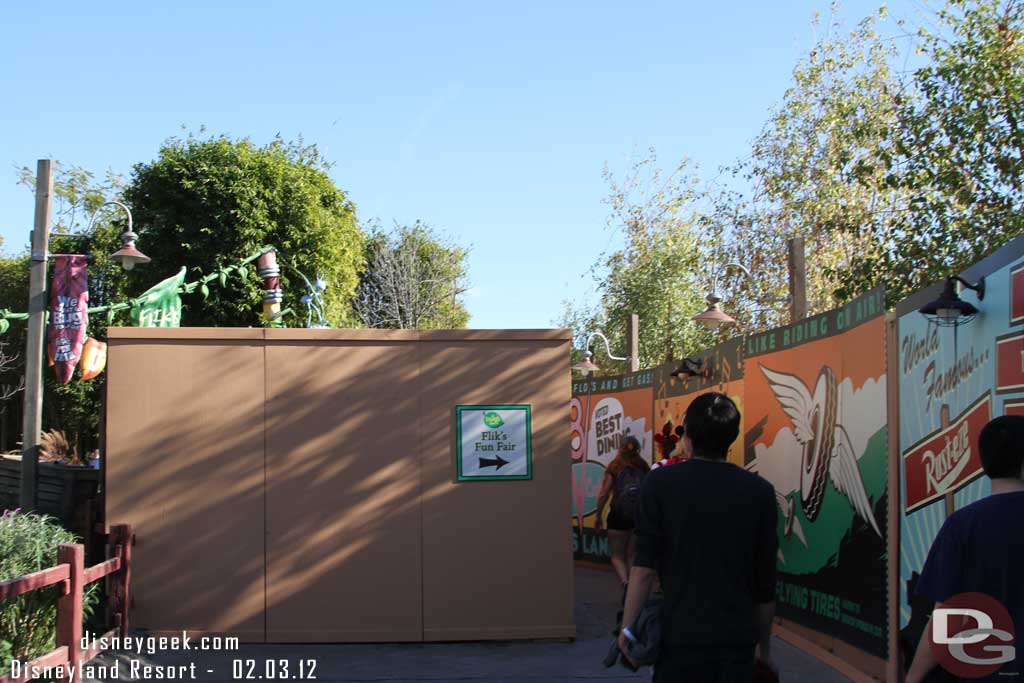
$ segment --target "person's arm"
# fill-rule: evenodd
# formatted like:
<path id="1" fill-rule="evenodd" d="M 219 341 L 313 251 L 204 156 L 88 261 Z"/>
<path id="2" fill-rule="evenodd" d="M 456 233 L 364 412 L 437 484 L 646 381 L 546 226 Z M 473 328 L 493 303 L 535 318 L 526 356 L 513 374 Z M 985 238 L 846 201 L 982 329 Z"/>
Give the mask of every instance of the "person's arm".
<path id="1" fill-rule="evenodd" d="M 757 644 L 757 656 L 767 664 L 774 670 L 775 666 L 771 654 L 771 634 L 775 610 L 775 601 L 764 603 L 759 603 L 755 605 L 755 617 Z"/>
<path id="2" fill-rule="evenodd" d="M 647 567 L 633 566 L 630 571 L 628 587 L 623 610 L 623 621 L 620 629 L 625 629 L 634 623 L 650 597 L 656 578 L 655 570 Z M 624 632 L 620 630 L 619 647 L 625 657 L 629 659 L 626 653 L 628 639 Z M 635 662 L 629 660 L 632 665 L 636 668 Z"/>
<path id="3" fill-rule="evenodd" d="M 915 653 L 912 664 L 905 680 L 905 683 L 919 683 L 923 682 L 925 678 L 935 667 L 938 663 L 930 646 L 931 642 L 930 636 L 932 623 L 930 618 L 923 630 L 922 635 Z"/>
<path id="4" fill-rule="evenodd" d="M 775 609 L 775 597 L 777 573 L 776 562 L 778 547 L 777 524 L 777 507 L 773 488 L 769 484 L 765 489 L 762 501 L 755 555 L 754 580 L 754 613 L 758 656 L 775 671 L 775 666 L 771 656 L 771 633 Z"/>
<path id="5" fill-rule="evenodd" d="M 634 623 L 646 603 L 649 599 L 656 579 L 656 571 L 650 568 L 633 566 L 629 576 L 629 584 L 624 606 L 622 626 L 628 626 Z"/>
<path id="6" fill-rule="evenodd" d="M 964 550 L 959 542 L 955 517 L 949 517 L 940 529 L 930 549 L 916 586 L 916 593 L 932 600 L 937 607 L 954 595 L 963 591 L 963 566 Z M 923 630 L 906 682 L 923 681 L 925 676 L 938 664 L 930 647 L 932 622 L 930 618 Z"/>
<path id="7" fill-rule="evenodd" d="M 661 512 L 656 495 L 656 482 L 659 472 L 644 478 L 637 507 L 637 515 L 635 527 L 636 541 L 636 550 L 630 575 L 625 603 L 623 609 L 623 617 L 622 628 L 627 628 L 633 624 L 649 598 L 656 579 L 656 570 L 663 540 Z M 626 637 L 620 630 L 619 645 L 625 657 L 627 641 Z"/>
<path id="8" fill-rule="evenodd" d="M 596 512 L 595 529 L 602 529 L 604 524 L 603 515 L 605 506 L 614 486 L 614 480 L 611 474 L 606 471 L 602 483 L 598 498 Z"/>

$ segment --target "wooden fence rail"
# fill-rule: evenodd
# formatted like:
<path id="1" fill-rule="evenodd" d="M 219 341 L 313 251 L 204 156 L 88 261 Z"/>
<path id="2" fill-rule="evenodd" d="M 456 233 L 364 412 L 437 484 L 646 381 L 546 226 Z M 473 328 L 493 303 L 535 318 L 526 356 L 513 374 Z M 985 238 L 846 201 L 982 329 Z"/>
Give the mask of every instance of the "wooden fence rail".
<path id="1" fill-rule="evenodd" d="M 56 585 L 60 593 L 57 604 L 56 649 L 24 664 L 21 677 L 6 676 L 0 677 L 0 683 L 24 683 L 32 678 L 30 670 L 63 666 L 64 680 L 69 680 L 70 666 L 78 673 L 81 666 L 99 654 L 99 648 L 82 649 L 82 624 L 84 588 L 91 582 L 107 578 L 108 614 L 115 627 L 100 638 L 108 639 L 114 636 L 127 636 L 129 629 L 130 583 L 130 565 L 132 534 L 130 525 L 111 526 L 107 549 L 108 560 L 88 568 L 84 566 L 84 547 L 79 544 L 66 544 L 58 546 L 58 565 L 22 577 L 0 582 L 0 602 L 29 592 Z"/>

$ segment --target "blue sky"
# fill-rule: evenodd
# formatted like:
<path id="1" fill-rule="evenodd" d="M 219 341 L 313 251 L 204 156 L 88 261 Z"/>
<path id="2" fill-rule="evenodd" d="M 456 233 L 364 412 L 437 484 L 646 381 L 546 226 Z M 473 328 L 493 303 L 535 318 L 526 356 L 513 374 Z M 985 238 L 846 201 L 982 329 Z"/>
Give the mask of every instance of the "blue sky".
<path id="1" fill-rule="evenodd" d="M 471 327 L 550 327 L 565 299 L 587 297 L 589 265 L 615 240 L 605 227 L 603 165 L 620 172 L 652 145 L 666 166 L 687 155 L 709 175 L 741 155 L 787 87 L 793 64 L 814 43 L 813 12 L 828 13 L 828 0 L 627 3 L 615 2 L 241 2 L 173 2 L 51 2 L 42 11 L 29 3 L 7 3 L 0 26 L 0 224 L 7 251 L 26 243 L 33 216 L 32 193 L 15 185 L 15 168 L 45 157 L 128 175 L 134 162 L 153 160 L 165 138 L 204 126 L 210 131 L 267 142 L 276 134 L 316 143 L 335 164 L 332 177 L 356 202 L 360 219 L 409 222 L 420 218 L 470 247 Z M 849 0 L 839 12 L 849 25 L 878 8 L 879 1 Z M 914 19 L 919 1 L 889 2 L 892 16 Z"/>

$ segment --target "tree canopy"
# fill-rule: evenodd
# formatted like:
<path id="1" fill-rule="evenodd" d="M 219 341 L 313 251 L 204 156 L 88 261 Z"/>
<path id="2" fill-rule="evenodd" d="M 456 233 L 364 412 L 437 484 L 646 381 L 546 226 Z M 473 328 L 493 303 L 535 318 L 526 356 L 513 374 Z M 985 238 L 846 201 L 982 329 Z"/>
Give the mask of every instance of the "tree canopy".
<path id="1" fill-rule="evenodd" d="M 613 354 L 625 355 L 626 322 L 630 313 L 640 316 L 639 353 L 641 365 L 649 367 L 708 344 L 714 337 L 707 331 L 688 323 L 688 318 L 704 308 L 703 297 L 710 283 L 703 270 L 704 256 L 701 247 L 702 215 L 698 208 L 703 192 L 696 182 L 691 166 L 685 161 L 667 174 L 659 168 L 656 155 L 652 149 L 645 158 L 637 162 L 620 179 L 605 169 L 609 192 L 605 201 L 610 208 L 607 228 L 622 238 L 623 247 L 604 253 L 591 270 L 601 301 L 591 309 L 568 302 L 559 324 L 573 328 L 580 338 L 593 331 L 602 331 L 610 340 Z M 623 370 L 623 363 L 599 357 L 594 360 L 606 372 Z"/>
<path id="2" fill-rule="evenodd" d="M 794 67 L 793 81 L 751 144 L 750 153 L 722 171 L 713 182 L 698 183 L 696 170 L 689 171 L 690 181 L 666 185 L 657 173 L 634 174 L 633 194 L 648 198 L 639 204 L 628 204 L 613 184 L 610 221 L 620 225 L 626 248 L 600 258 L 592 270 L 602 302 L 593 310 L 568 301 L 562 323 L 588 329 L 601 325 L 610 336 L 622 338 L 628 313 L 639 313 L 643 363 L 658 362 L 668 348 L 683 346 L 685 354 L 711 341 L 690 323 L 708 279 L 728 261 L 741 263 L 755 273 L 752 283 L 735 271 L 723 279 L 724 308 L 738 321 L 731 334 L 757 331 L 789 321 L 785 305 L 764 303 L 788 294 L 787 239 L 801 234 L 806 239 L 809 313 L 824 311 L 883 284 L 890 305 L 914 291 L 967 267 L 1024 231 L 1024 128 L 1024 5 L 1018 0 L 949 0 L 928 25 L 914 30 L 901 20 L 892 31 L 882 27 L 890 19 L 884 7 L 847 32 L 831 17 L 824 35 Z M 906 69 L 910 47 L 916 48 L 918 67 Z M 682 309 L 668 330 L 669 308 Z M 695 226 L 700 229 L 699 249 L 692 245 Z M 635 225 L 659 225 L 653 231 L 638 230 Z M 663 351 L 651 352 L 654 338 Z"/>
<path id="3" fill-rule="evenodd" d="M 390 234 L 375 226 L 366 244 L 366 270 L 360 282 L 354 304 L 355 311 L 362 324 L 374 328 L 444 329 L 465 327 L 470 316 L 464 304 L 464 296 L 467 289 L 467 250 L 438 234 L 425 223 L 417 221 L 413 226 L 396 225 Z"/>
<path id="4" fill-rule="evenodd" d="M 324 296 L 324 316 L 334 327 L 355 325 L 351 304 L 364 264 L 364 236 L 357 223 L 355 205 L 327 174 L 329 166 L 314 146 L 276 140 L 264 146 L 223 136 L 201 139 L 191 137 L 168 140 L 155 161 L 136 165 L 123 195 L 133 210 L 140 248 L 153 259 L 151 264 L 127 274 L 131 291 L 141 291 L 159 279 L 175 274 L 182 266 L 206 274 L 243 259 L 267 244 L 280 248 L 286 306 L 301 314 L 304 284 L 291 267 L 311 278 L 320 277 L 328 284 Z M 233 287 L 213 288 L 206 302 L 195 296 L 183 313 L 183 323 L 192 326 L 259 326 L 261 293 L 258 279 L 252 275 Z M 302 325 L 303 315 L 284 320 L 287 325 Z"/>
<path id="5" fill-rule="evenodd" d="M 921 29 L 921 51 L 928 59 L 927 64 L 915 71 L 907 89 L 916 96 L 899 96 L 900 119 L 895 138 L 895 153 L 885 182 L 909 195 L 909 203 L 894 230 L 870 233 L 887 264 L 886 284 L 896 298 L 961 270 L 1024 231 L 1024 83 L 1024 5 L 1018 0 L 952 0 L 937 13 L 935 33 Z M 850 270 L 850 288 L 862 289 L 874 264 L 860 256 Z"/>

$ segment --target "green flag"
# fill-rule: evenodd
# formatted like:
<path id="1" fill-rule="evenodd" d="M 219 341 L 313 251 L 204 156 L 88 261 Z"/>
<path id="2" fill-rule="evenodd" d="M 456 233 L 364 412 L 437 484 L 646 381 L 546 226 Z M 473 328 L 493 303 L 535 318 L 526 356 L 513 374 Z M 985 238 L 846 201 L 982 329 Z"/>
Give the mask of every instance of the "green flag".
<path id="1" fill-rule="evenodd" d="M 185 281 L 186 268 L 182 267 L 179 273 L 157 284 L 151 288 L 140 297 L 140 303 L 133 307 L 130 313 L 133 325 L 140 327 L 180 327 L 182 303 L 178 291 Z"/>

